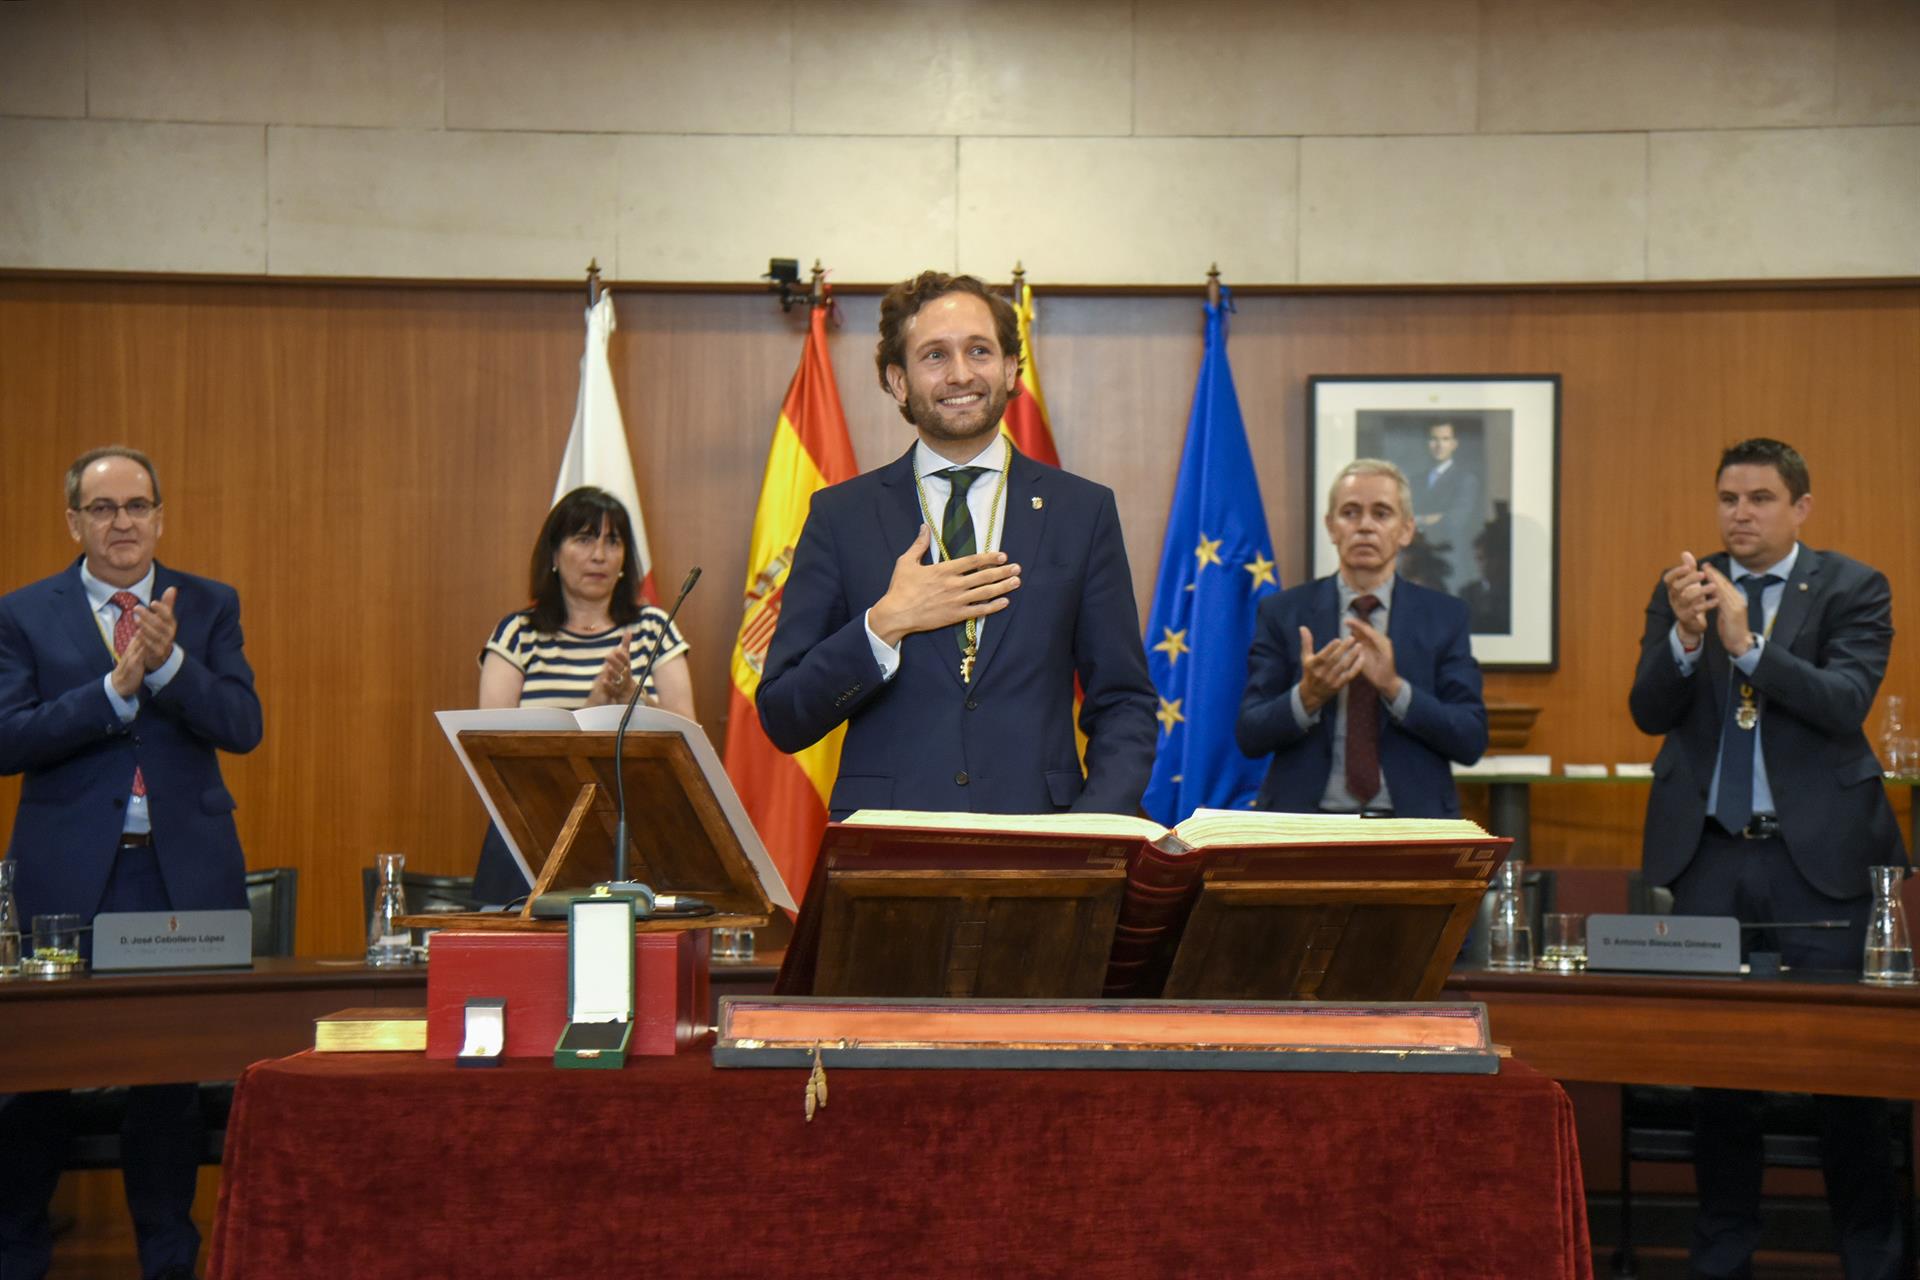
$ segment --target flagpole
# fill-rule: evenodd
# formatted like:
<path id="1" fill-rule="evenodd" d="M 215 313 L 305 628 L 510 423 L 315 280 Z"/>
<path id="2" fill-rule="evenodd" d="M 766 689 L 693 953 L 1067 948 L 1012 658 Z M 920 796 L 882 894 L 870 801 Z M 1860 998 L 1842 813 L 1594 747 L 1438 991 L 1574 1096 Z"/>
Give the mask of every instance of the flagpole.
<path id="1" fill-rule="evenodd" d="M 1020 305 L 1022 300 L 1024 280 L 1025 275 L 1023 261 L 1017 260 L 1012 273 L 1011 298 L 1016 307 Z"/>
<path id="2" fill-rule="evenodd" d="M 590 260 L 586 270 L 587 293 L 589 308 L 597 304 L 601 292 L 600 269 L 597 264 L 597 257 Z"/>
<path id="3" fill-rule="evenodd" d="M 819 259 L 813 263 L 809 294 L 809 302 L 810 308 L 816 308 L 824 304 L 827 298 L 824 282 L 825 271 Z"/>
<path id="4" fill-rule="evenodd" d="M 1217 310 L 1220 304 L 1220 272 L 1217 263 L 1211 264 L 1207 277 L 1207 300 L 1208 306 Z"/>

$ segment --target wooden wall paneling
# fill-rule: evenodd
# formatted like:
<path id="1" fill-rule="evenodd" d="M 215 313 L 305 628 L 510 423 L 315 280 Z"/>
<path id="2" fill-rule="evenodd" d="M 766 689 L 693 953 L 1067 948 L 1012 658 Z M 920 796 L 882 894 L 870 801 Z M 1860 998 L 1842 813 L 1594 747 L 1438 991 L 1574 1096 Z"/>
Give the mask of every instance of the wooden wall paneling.
<path id="1" fill-rule="evenodd" d="M 358 868 L 391 847 L 428 871 L 468 870 L 483 820 L 429 712 L 472 703 L 476 654 L 497 617 L 524 602 L 525 561 L 571 416 L 582 333 L 580 290 L 11 279 L 0 283 L 0 589 L 53 572 L 74 554 L 60 518 L 59 472 L 85 446 L 123 438 L 155 453 L 167 488 L 166 561 L 236 583 L 268 719 L 263 747 L 228 766 L 251 863 L 302 868 L 302 951 L 347 951 L 360 945 Z M 1562 760 L 1649 760 L 1656 745 L 1633 730 L 1624 707 L 1647 593 L 1680 548 L 1716 546 L 1710 475 L 1719 447 L 1742 434 L 1781 434 L 1809 454 L 1817 497 L 1808 540 L 1857 554 L 1889 572 L 1901 634 L 1886 688 L 1918 695 L 1908 650 L 1920 627 L 1911 501 L 1920 472 L 1910 443 L 1920 404 L 1920 289 L 1890 288 L 1240 296 L 1229 349 L 1284 579 L 1296 583 L 1306 567 L 1305 378 L 1312 373 L 1559 372 L 1563 380 L 1561 670 L 1489 676 L 1491 693 L 1546 706 L 1533 746 Z M 758 295 L 616 292 L 621 316 L 612 351 L 663 592 L 696 562 L 708 573 L 684 615 L 702 718 L 720 743 L 748 534 L 778 405 L 798 358 L 805 320 Z M 1037 355 L 1066 465 L 1116 488 L 1140 607 L 1148 607 L 1204 330 L 1198 297 L 1042 294 Z M 1535 803 L 1537 845 L 1545 861 L 1618 865 L 1636 859 L 1643 790 L 1626 787 L 1545 789 Z M 877 298 L 847 294 L 830 345 L 857 457 L 869 469 L 898 456 L 912 437 L 871 371 Z M 9 826 L 19 782 L 0 779 L 0 827 Z"/>

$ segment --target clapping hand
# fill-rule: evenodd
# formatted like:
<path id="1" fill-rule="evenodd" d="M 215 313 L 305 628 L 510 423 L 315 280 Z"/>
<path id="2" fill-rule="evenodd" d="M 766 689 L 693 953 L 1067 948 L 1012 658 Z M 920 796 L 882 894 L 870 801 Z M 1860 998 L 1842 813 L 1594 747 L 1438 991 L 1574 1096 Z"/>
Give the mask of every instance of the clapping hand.
<path id="1" fill-rule="evenodd" d="M 1713 565 L 1700 566 L 1705 579 L 1708 607 L 1717 609 L 1716 623 L 1721 642 L 1731 657 L 1741 657 L 1751 647 L 1753 634 L 1746 593 Z"/>
<path id="2" fill-rule="evenodd" d="M 629 630 L 623 629 L 616 647 L 609 652 L 590 689 L 586 705 L 593 706 L 615 703 L 624 704 L 632 695 L 634 683 L 631 667 L 631 635 Z"/>
<path id="3" fill-rule="evenodd" d="M 1308 713 L 1316 712 L 1334 697 L 1360 672 L 1364 656 L 1358 642 L 1351 636 L 1339 636 L 1317 651 L 1313 647 L 1313 638 L 1309 628 L 1299 627 L 1302 673 L 1299 684 L 1302 704 Z"/>
<path id="4" fill-rule="evenodd" d="M 1675 615 L 1675 624 L 1682 646 L 1688 650 L 1696 649 L 1703 639 L 1708 621 L 1707 615 L 1716 603 L 1706 573 L 1691 552 L 1683 552 L 1680 564 L 1669 569 L 1662 577 L 1667 589 L 1669 606 Z M 1745 611 L 1743 602 L 1741 606 L 1742 618 Z"/>
<path id="5" fill-rule="evenodd" d="M 164 665 L 172 655 L 177 629 L 174 606 L 177 596 L 177 588 L 169 587 L 158 600 L 148 606 L 136 606 L 137 637 L 135 643 L 128 646 L 130 651 L 137 649 L 141 652 L 144 674 L 154 672 Z"/>
<path id="6" fill-rule="evenodd" d="M 1385 633 L 1357 616 L 1346 618 L 1360 657 L 1359 675 L 1375 687 L 1383 698 L 1389 701 L 1397 695 L 1401 681 L 1397 674 L 1392 641 Z"/>

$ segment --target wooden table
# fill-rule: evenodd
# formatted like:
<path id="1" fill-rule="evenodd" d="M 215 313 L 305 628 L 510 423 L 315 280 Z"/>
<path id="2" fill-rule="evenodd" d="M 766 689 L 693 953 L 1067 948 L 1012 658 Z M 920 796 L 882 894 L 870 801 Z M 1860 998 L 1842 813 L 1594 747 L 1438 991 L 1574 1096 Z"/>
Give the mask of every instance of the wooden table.
<path id="1" fill-rule="evenodd" d="M 1558 1080 L 1727 1087 L 1920 1099 L 1920 988 L 1882 988 L 1863 985 L 1848 975 L 1809 974 L 1781 980 L 1610 974 L 1497 973 L 1484 970 L 1456 970 L 1445 983 L 1444 998 L 1485 1001 L 1494 1039 L 1542 1073 Z"/>
<path id="2" fill-rule="evenodd" d="M 251 970 L 176 972 L 0 982 L 0 1093 L 44 1089 L 236 1078 L 248 1064 L 312 1047 L 314 1017 L 349 1007 L 425 1007 L 426 968 L 369 969 L 356 960 L 261 957 Z"/>

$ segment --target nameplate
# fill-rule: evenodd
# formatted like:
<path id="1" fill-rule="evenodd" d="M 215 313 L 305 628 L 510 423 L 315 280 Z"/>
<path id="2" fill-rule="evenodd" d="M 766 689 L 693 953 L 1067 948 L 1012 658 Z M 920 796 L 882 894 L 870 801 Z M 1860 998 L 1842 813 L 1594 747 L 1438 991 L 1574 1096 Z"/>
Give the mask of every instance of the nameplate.
<path id="1" fill-rule="evenodd" d="M 1665 972 L 1737 974 L 1740 970 L 1740 927 L 1734 917 L 1620 914 L 1593 914 L 1587 920 L 1587 970 L 1623 970 Z"/>
<path id="2" fill-rule="evenodd" d="M 101 913 L 93 920 L 93 972 L 202 968 L 250 968 L 252 963 L 253 916 L 247 909 L 168 912 Z"/>

